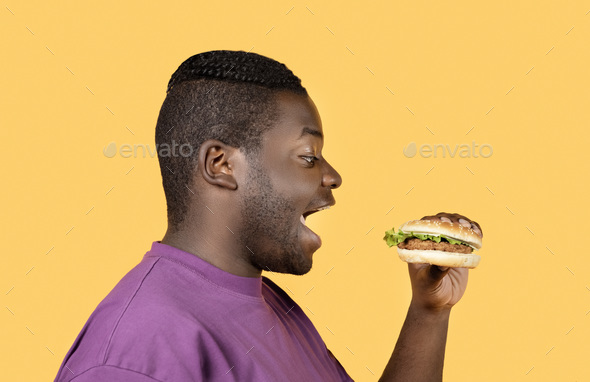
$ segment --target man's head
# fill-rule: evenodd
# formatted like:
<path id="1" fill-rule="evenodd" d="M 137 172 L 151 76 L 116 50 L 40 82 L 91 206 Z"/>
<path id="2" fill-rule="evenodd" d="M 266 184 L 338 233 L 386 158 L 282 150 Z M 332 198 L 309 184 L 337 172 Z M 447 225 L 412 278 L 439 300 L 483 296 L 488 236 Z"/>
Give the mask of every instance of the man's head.
<path id="1" fill-rule="evenodd" d="M 304 220 L 309 214 L 330 206 L 335 203 L 331 190 L 340 186 L 342 181 L 340 176 L 323 156 L 323 133 L 320 117 L 312 100 L 308 97 L 303 97 L 286 92 L 278 95 L 278 104 L 279 116 L 273 129 L 265 133 L 263 142 L 261 155 L 253 159 L 247 176 L 248 180 L 242 193 L 241 206 L 243 225 L 240 241 L 253 251 L 246 253 L 257 268 L 292 274 L 305 274 L 311 269 L 313 253 L 321 246 L 321 239 L 306 226 Z"/>
<path id="2" fill-rule="evenodd" d="M 183 155 L 189 153 L 196 154 L 202 143 L 209 139 L 215 139 L 242 150 L 249 157 L 255 156 L 259 150 L 263 133 L 271 128 L 277 117 L 276 94 L 281 91 L 287 91 L 307 97 L 307 92 L 297 77 L 283 64 L 258 54 L 239 51 L 218 50 L 197 54 L 184 61 L 172 76 L 168 84 L 167 95 L 161 108 L 156 127 L 156 143 L 159 148 L 158 153 L 167 205 L 169 228 L 176 229 L 184 220 L 188 211 L 189 201 L 195 191 L 192 187 L 192 175 L 197 163 L 198 155 Z"/>
<path id="3" fill-rule="evenodd" d="M 160 164 L 168 207 L 169 231 L 180 230 L 183 236 L 195 236 L 185 246 L 222 268 L 242 275 L 242 269 L 268 270 L 302 275 L 311 269 L 313 253 L 322 245 L 319 237 L 305 226 L 303 218 L 318 208 L 335 204 L 331 190 L 341 185 L 341 177 L 322 156 L 323 134 L 319 112 L 298 79 L 282 64 L 254 53 L 217 51 L 191 57 L 193 64 L 183 63 L 171 79 L 168 94 L 158 120 L 156 142 L 161 145 L 190 143 L 195 152 L 191 157 L 159 155 Z M 213 64 L 206 60 L 207 55 L 214 57 Z M 194 241 L 206 242 L 206 248 Z M 227 78 L 234 69 L 236 74 Z M 216 252 L 210 256 L 207 251 Z"/>

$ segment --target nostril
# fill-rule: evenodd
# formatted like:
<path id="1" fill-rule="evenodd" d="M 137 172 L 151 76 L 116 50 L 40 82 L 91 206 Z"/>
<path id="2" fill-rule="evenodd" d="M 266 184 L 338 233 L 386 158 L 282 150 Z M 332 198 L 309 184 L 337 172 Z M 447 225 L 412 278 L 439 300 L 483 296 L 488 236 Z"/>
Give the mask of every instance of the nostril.
<path id="1" fill-rule="evenodd" d="M 340 177 L 338 176 L 331 176 L 329 177 L 324 178 L 324 183 L 323 181 L 324 186 L 331 187 L 329 188 L 334 189 L 339 188 L 342 182 Z"/>

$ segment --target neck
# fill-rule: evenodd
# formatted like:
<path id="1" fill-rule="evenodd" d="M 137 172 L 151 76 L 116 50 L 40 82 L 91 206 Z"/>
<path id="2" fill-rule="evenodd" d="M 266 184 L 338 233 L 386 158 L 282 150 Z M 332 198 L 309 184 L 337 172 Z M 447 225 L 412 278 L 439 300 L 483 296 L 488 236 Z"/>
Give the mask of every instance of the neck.
<path id="1" fill-rule="evenodd" d="M 177 230 L 173 230 L 169 227 L 161 243 L 172 246 L 194 255 L 222 270 L 235 275 L 245 277 L 260 277 L 262 271 L 251 264 L 240 246 L 235 228 L 233 233 L 225 226 L 221 228 L 217 227 L 211 222 L 204 222 L 198 227 L 183 227 Z"/>

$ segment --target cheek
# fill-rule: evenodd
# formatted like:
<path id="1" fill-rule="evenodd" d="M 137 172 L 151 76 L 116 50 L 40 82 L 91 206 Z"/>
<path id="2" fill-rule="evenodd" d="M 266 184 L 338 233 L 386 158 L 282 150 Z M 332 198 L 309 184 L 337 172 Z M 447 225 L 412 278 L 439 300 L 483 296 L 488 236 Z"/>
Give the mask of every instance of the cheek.
<path id="1" fill-rule="evenodd" d="M 295 155 L 291 157 L 268 157 L 267 160 L 266 170 L 272 184 L 274 191 L 283 197 L 288 199 L 299 205 L 300 209 L 308 206 L 312 197 L 317 193 L 317 189 L 321 184 L 321 174 L 320 169 L 317 165 L 311 168 L 304 167 L 303 163 L 298 163 L 304 159 L 300 159 Z"/>
<path id="2" fill-rule="evenodd" d="M 321 182 L 320 178 L 313 169 L 299 168 L 292 168 L 292 169 L 281 174 L 276 174 L 272 181 L 276 192 L 281 195 L 295 201 L 297 203 L 303 203 L 305 208 L 309 204 L 310 200 L 317 192 L 317 187 Z"/>

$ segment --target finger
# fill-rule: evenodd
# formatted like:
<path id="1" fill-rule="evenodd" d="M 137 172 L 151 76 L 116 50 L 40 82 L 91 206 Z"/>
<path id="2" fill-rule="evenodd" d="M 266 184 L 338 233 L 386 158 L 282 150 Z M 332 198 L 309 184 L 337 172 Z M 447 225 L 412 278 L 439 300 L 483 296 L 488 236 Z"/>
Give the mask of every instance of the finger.
<path id="1" fill-rule="evenodd" d="M 440 212 L 433 216 L 426 216 L 421 219 L 424 220 L 438 220 L 451 223 L 458 222 L 460 218 L 468 219 L 462 215 L 455 213 Z"/>
<path id="2" fill-rule="evenodd" d="M 472 230 L 481 237 L 483 237 L 483 234 L 481 230 L 477 225 L 472 223 L 471 226 Z"/>
<path id="3" fill-rule="evenodd" d="M 444 222 L 452 223 L 456 223 L 461 225 L 467 228 L 471 228 L 481 237 L 483 237 L 483 232 L 479 223 L 470 219 L 465 216 L 460 214 L 454 213 L 439 212 L 435 215 L 424 216 L 419 220 L 438 220 Z"/>
<path id="4" fill-rule="evenodd" d="M 469 228 L 471 228 L 471 223 L 467 220 L 463 218 L 459 218 L 458 221 L 458 223 L 464 227 Z"/>
<path id="5" fill-rule="evenodd" d="M 452 215 L 453 214 L 451 214 L 444 212 L 440 212 L 438 213 L 432 217 L 436 219 L 441 219 L 441 217 L 447 217 L 447 218 Z"/>
<path id="6" fill-rule="evenodd" d="M 439 281 L 443 279 L 445 275 L 449 272 L 450 267 L 442 267 L 434 265 L 431 265 L 429 271 L 430 276 L 433 281 Z"/>
<path id="7" fill-rule="evenodd" d="M 434 220 L 438 219 L 438 216 L 430 215 L 429 216 L 425 216 L 420 219 L 421 220 Z"/>
<path id="8" fill-rule="evenodd" d="M 474 225 L 475 227 L 473 229 L 480 234 L 481 237 L 483 237 L 483 229 L 482 231 L 480 224 L 475 221 L 471 221 L 473 227 Z M 476 228 L 478 229 L 475 229 Z"/>

